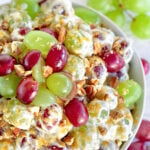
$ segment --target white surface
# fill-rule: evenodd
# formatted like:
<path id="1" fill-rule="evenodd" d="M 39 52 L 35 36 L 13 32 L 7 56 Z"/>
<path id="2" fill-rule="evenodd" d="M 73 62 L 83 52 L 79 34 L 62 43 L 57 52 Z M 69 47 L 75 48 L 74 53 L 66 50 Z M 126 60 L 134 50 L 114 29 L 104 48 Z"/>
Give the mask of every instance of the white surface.
<path id="1" fill-rule="evenodd" d="M 129 36 L 133 38 L 134 42 L 134 45 L 133 43 L 135 51 L 139 54 L 139 56 L 146 59 L 150 62 L 150 40 L 141 40 L 134 38 L 136 37 L 131 36 Z M 147 83 L 146 90 L 147 91 L 146 94 L 147 92 L 146 98 L 146 102 L 145 109 L 144 118 L 150 120 L 150 72 L 146 77 L 146 85 Z M 86 0 L 71 0 L 73 1 L 81 4 L 85 4 L 86 2 Z M 0 0 L 0 4 L 2 4 L 11 1 L 9 0 Z"/>
<path id="2" fill-rule="evenodd" d="M 129 37 L 133 39 L 134 42 L 133 43 L 134 49 L 137 53 L 139 56 L 139 57 L 144 58 L 150 62 L 150 40 L 142 40 L 138 39 L 135 37 L 133 37 L 133 34 L 132 36 L 129 30 L 128 33 Z M 149 73 L 146 77 L 146 103 L 145 108 L 144 119 L 146 119 L 150 120 L 150 71 Z M 71 0 L 74 2 L 82 4 L 86 4 L 86 0 Z"/>

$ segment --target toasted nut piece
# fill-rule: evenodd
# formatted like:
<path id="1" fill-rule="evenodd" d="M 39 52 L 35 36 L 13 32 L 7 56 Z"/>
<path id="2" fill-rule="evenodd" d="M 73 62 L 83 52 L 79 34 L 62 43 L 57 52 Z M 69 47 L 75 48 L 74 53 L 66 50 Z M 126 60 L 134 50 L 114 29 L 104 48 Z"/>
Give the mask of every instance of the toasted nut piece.
<path id="1" fill-rule="evenodd" d="M 102 136 L 106 135 L 107 131 L 106 128 L 99 126 L 98 127 L 99 131 Z"/>
<path id="2" fill-rule="evenodd" d="M 116 88 L 118 84 L 119 80 L 118 81 L 118 77 L 111 77 L 109 83 L 110 86 L 114 88 Z"/>
<path id="3" fill-rule="evenodd" d="M 86 83 L 85 80 L 80 80 L 76 82 L 77 88 L 77 94 L 81 96 L 87 95 L 86 94 L 86 92 L 84 88 L 83 87 L 85 84 Z"/>
<path id="4" fill-rule="evenodd" d="M 86 93 L 86 94 L 91 101 L 95 96 L 97 92 L 97 90 L 95 86 L 93 85 L 89 85 L 85 87 Z"/>
<path id="5" fill-rule="evenodd" d="M 19 44 L 21 44 L 21 42 L 15 41 L 14 40 L 11 44 L 11 50 L 15 57 L 16 56 L 17 56 L 22 52 L 20 48 L 19 49 Z"/>
<path id="6" fill-rule="evenodd" d="M 25 71 L 24 75 L 25 77 L 31 75 L 32 74 L 32 70 L 28 70 L 30 71 Z"/>
<path id="7" fill-rule="evenodd" d="M 118 105 L 120 105 L 124 103 L 124 98 L 121 96 L 119 96 L 118 99 Z"/>
<path id="8" fill-rule="evenodd" d="M 100 32 L 98 31 L 94 31 L 93 33 L 93 37 L 96 37 L 100 35 Z"/>
<path id="9" fill-rule="evenodd" d="M 95 29 L 97 26 L 95 24 L 91 24 L 90 27 L 91 29 Z"/>
<path id="10" fill-rule="evenodd" d="M 18 136 L 21 131 L 19 128 L 14 128 L 14 130 L 12 131 L 15 136 Z"/>
<path id="11" fill-rule="evenodd" d="M 105 94 L 103 99 L 104 101 L 108 101 L 109 99 L 109 94 Z"/>
<path id="12" fill-rule="evenodd" d="M 65 144 L 69 146 L 73 144 L 74 140 L 74 137 L 70 136 L 65 137 L 62 141 L 65 143 Z"/>
<path id="13" fill-rule="evenodd" d="M 63 43 L 65 39 L 66 35 L 66 28 L 65 27 L 61 27 L 59 32 L 58 41 L 61 43 Z"/>
<path id="14" fill-rule="evenodd" d="M 117 111 L 117 110 L 113 110 L 110 112 L 110 116 L 113 120 L 117 120 L 123 117 L 123 114 Z"/>
<path id="15" fill-rule="evenodd" d="M 23 77 L 25 73 L 25 70 L 23 66 L 21 65 L 14 65 L 14 68 L 16 72 L 19 77 Z"/>
<path id="16" fill-rule="evenodd" d="M 93 79 L 89 80 L 88 84 L 93 85 L 97 85 L 99 82 L 99 80 L 97 79 Z"/>
<path id="17" fill-rule="evenodd" d="M 53 68 L 49 66 L 44 66 L 43 69 L 43 76 L 46 78 L 51 74 L 53 73 Z"/>
<path id="18" fill-rule="evenodd" d="M 101 44 L 98 42 L 94 42 L 94 54 L 100 54 L 101 52 Z"/>
<path id="19" fill-rule="evenodd" d="M 5 19 L 2 23 L 1 28 L 4 30 L 9 30 L 9 24 Z"/>

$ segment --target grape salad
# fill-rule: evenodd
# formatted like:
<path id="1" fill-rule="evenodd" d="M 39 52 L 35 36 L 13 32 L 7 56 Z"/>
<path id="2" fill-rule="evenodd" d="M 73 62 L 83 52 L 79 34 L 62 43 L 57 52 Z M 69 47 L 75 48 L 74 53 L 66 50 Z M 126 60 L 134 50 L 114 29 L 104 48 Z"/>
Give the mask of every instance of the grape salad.
<path id="1" fill-rule="evenodd" d="M 130 62 L 133 55 L 132 43 L 126 38 L 117 36 L 110 30 L 101 25 L 100 17 L 95 13 L 79 6 L 74 8 L 69 0 L 43 0 L 39 1 L 31 0 L 13 0 L 10 4 L 1 6 L 0 19 L 0 114 L 0 149 L 3 150 L 111 150 L 119 150 L 122 144 L 128 140 L 132 135 L 132 130 L 134 121 L 132 111 L 135 107 L 135 104 L 141 95 L 142 91 L 140 85 L 129 77 Z"/>

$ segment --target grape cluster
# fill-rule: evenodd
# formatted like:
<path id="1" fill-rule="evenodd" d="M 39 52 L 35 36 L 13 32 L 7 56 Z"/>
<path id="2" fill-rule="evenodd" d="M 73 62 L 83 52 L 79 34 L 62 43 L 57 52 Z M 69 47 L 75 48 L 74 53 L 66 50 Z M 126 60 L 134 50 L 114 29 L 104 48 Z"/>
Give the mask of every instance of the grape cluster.
<path id="1" fill-rule="evenodd" d="M 148 0 L 132 0 L 132 2 L 129 0 L 92 0 L 88 0 L 87 4 L 97 10 L 100 11 L 110 18 L 112 20 L 117 23 L 120 27 L 122 27 L 127 24 L 128 25 L 130 25 L 130 28 L 134 35 L 138 37 L 139 38 L 145 39 L 149 39 L 150 37 L 150 17 L 149 13 L 150 9 L 150 1 Z"/>

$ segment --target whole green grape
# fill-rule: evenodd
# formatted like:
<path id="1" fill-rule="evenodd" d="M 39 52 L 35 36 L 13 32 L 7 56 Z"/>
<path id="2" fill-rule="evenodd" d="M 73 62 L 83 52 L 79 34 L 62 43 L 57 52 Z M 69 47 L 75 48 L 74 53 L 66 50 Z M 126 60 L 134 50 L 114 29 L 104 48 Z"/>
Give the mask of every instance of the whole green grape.
<path id="1" fill-rule="evenodd" d="M 140 85 L 136 82 L 132 80 L 126 80 L 128 81 L 121 82 L 118 84 L 117 89 L 117 90 L 122 97 L 124 98 L 124 102 L 127 107 L 132 107 L 135 102 L 139 99 L 142 93 L 142 90 Z"/>
<path id="2" fill-rule="evenodd" d="M 68 96 L 72 89 L 72 83 L 70 79 L 65 75 L 62 73 L 55 73 L 51 75 L 47 78 L 46 84 L 47 82 L 47 86 L 50 91 L 57 96 L 64 98 Z"/>
<path id="3" fill-rule="evenodd" d="M 20 81 L 21 81 L 21 78 L 17 76 L 15 72 L 14 72 L 10 74 L 5 76 L 0 77 L 0 95 L 6 98 L 11 98 L 15 96 L 16 96 L 16 90 Z"/>
<path id="4" fill-rule="evenodd" d="M 150 38 L 150 16 L 149 16 L 145 14 L 141 14 L 139 15 L 133 19 L 132 23 L 131 24 L 131 29 L 134 34 L 138 37 L 141 38 L 146 39 Z"/>
<path id="5" fill-rule="evenodd" d="M 145 13 L 149 11 L 150 9 L 150 1 L 148 0 L 131 0 L 133 1 L 129 0 L 122 0 L 122 4 L 124 5 L 126 9 L 128 9 L 137 13 Z"/>
<path id="6" fill-rule="evenodd" d="M 39 11 L 39 7 L 38 3 L 34 0 L 16 0 L 16 7 L 21 9 L 22 11 L 22 9 L 27 11 L 27 12 L 31 17 L 33 19 L 36 17 Z"/>
<path id="7" fill-rule="evenodd" d="M 38 62 L 34 67 L 33 65 L 32 71 L 32 75 L 35 80 L 39 83 L 41 83 L 45 82 L 45 79 L 43 75 L 43 68 L 45 64 L 45 62 L 43 58 L 41 57 Z"/>
<path id="8" fill-rule="evenodd" d="M 104 13 L 105 13 L 111 10 L 112 8 L 112 1 L 110 0 L 88 0 L 87 4 L 89 4 L 87 5 L 95 9 Z"/>
<path id="9" fill-rule="evenodd" d="M 47 107 L 56 102 L 56 98 L 47 88 L 42 85 L 40 85 L 38 91 L 38 92 L 35 98 L 32 103 L 33 105 L 43 107 Z"/>
<path id="10" fill-rule="evenodd" d="M 87 23 L 89 24 L 93 23 L 96 24 L 100 23 L 100 16 L 96 13 L 86 8 L 82 7 L 77 7 L 73 10 L 75 10 L 75 14 L 82 19 Z"/>
<path id="11" fill-rule="evenodd" d="M 107 16 L 113 21 L 119 25 L 121 28 L 125 23 L 126 19 L 122 10 L 120 9 L 115 9 L 117 10 L 110 11 L 106 13 L 106 17 Z"/>
<path id="12" fill-rule="evenodd" d="M 49 50 L 50 50 L 51 46 L 57 43 L 57 40 L 51 35 L 42 31 L 33 31 L 29 32 L 25 37 L 24 40 L 24 44 L 27 48 L 31 50 L 35 49 L 41 51 L 41 53 L 45 56 L 47 55 Z"/>

